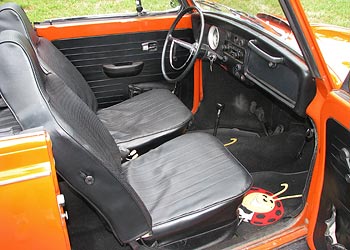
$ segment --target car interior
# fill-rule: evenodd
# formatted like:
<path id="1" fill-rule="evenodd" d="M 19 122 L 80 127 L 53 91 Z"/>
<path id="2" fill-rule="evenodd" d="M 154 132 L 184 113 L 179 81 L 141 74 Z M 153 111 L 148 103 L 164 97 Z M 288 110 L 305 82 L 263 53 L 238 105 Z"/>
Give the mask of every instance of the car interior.
<path id="1" fill-rule="evenodd" d="M 61 192 L 65 195 L 68 218 L 67 225 L 72 249 L 231 249 L 282 229 L 292 224 L 304 208 L 316 150 L 316 134 L 312 120 L 307 117 L 306 109 L 316 93 L 315 83 L 301 55 L 283 45 L 271 36 L 241 22 L 192 7 L 179 11 L 170 29 L 51 40 L 38 35 L 22 8 L 15 4 L 4 4 L 0 9 L 0 93 L 0 136 L 23 133 L 29 130 L 44 129 L 50 133 Z M 243 199 L 259 188 L 272 197 L 280 196 L 275 208 L 282 206 L 266 219 L 262 213 L 249 216 L 242 204 Z M 199 66 L 201 74 L 201 100 L 198 108 L 194 107 L 195 83 Z M 190 18 L 190 28 L 175 28 L 183 18 Z M 244 211 L 250 219 L 243 216 Z"/>

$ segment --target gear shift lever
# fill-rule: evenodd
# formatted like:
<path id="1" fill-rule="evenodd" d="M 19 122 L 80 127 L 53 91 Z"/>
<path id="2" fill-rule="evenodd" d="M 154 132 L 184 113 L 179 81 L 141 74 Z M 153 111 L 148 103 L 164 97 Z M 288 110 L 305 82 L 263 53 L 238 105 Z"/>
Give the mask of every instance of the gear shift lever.
<path id="1" fill-rule="evenodd" d="M 221 114 L 225 106 L 225 105 L 221 103 L 217 103 L 216 106 L 217 114 L 214 128 L 213 135 L 214 136 L 218 135 L 217 134 L 217 128 L 218 130 L 220 120 Z"/>

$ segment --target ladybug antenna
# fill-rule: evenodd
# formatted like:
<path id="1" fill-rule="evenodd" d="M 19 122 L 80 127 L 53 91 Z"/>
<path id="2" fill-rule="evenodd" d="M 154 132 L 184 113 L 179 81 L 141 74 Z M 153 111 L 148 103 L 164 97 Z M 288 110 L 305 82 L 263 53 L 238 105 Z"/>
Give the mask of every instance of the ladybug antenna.
<path id="1" fill-rule="evenodd" d="M 285 197 L 278 198 L 278 200 L 283 200 L 287 199 L 296 198 L 302 197 L 302 194 L 298 194 L 298 195 L 285 196 Z"/>
<path id="2" fill-rule="evenodd" d="M 288 184 L 286 183 L 282 183 L 281 186 L 285 187 L 280 191 L 273 195 L 272 198 L 273 198 L 285 192 L 288 188 Z"/>

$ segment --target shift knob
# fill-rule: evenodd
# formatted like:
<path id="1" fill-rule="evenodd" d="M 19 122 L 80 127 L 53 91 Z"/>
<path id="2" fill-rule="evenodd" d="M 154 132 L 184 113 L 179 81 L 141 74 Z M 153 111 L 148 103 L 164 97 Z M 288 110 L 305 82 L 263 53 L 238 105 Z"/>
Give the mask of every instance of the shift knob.
<path id="1" fill-rule="evenodd" d="M 217 103 L 216 105 L 217 115 L 218 117 L 223 109 L 224 109 L 225 105 L 221 103 Z"/>
<path id="2" fill-rule="evenodd" d="M 224 109 L 225 105 L 221 103 L 217 103 L 216 105 L 216 109 L 219 110 L 220 110 Z"/>
<path id="3" fill-rule="evenodd" d="M 220 119 L 221 113 L 225 106 L 225 105 L 221 103 L 217 103 L 216 106 L 217 114 L 215 123 L 214 128 L 213 135 L 216 136 L 217 134 L 217 130 L 219 126 Z"/>

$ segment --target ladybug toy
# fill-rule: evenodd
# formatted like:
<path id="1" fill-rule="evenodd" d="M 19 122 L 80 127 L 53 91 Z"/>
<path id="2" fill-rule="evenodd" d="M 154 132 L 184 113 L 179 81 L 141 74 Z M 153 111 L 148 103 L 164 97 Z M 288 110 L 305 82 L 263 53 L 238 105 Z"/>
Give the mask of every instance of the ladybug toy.
<path id="1" fill-rule="evenodd" d="M 284 188 L 276 194 L 272 194 L 272 193 L 264 189 L 256 187 L 252 187 L 247 193 L 243 200 L 241 205 L 238 209 L 239 217 L 241 221 L 248 222 L 251 224 L 259 226 L 263 226 L 271 224 L 281 219 L 284 213 L 284 209 L 283 204 L 281 201 L 285 199 L 298 198 L 303 196 L 301 195 L 295 195 L 287 196 L 279 198 L 277 196 L 283 193 L 288 189 L 288 183 L 284 183 L 280 185 Z"/>

